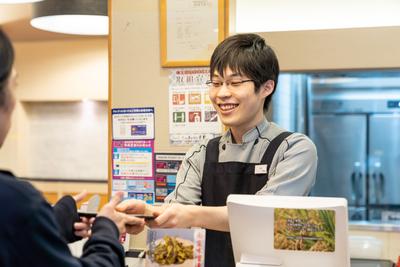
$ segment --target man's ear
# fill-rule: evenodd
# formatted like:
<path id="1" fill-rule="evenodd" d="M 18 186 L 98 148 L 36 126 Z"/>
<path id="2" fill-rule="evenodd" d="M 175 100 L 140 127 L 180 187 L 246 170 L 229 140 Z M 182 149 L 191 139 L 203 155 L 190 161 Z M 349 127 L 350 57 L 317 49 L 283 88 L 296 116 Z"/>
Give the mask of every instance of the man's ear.
<path id="1" fill-rule="evenodd" d="M 275 82 L 272 80 L 268 80 L 263 84 L 261 85 L 259 93 L 264 97 L 268 97 L 273 91 L 274 90 Z"/>

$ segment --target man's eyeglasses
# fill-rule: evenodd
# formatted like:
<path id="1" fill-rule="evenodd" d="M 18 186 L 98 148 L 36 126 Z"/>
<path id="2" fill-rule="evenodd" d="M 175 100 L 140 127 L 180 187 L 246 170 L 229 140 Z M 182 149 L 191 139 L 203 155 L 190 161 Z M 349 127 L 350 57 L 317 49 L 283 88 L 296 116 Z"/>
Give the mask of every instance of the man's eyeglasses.
<path id="1" fill-rule="evenodd" d="M 222 81 L 210 80 L 206 82 L 206 84 L 209 88 L 213 88 L 214 89 L 222 87 L 224 83 L 225 83 L 228 88 L 235 88 L 239 87 L 244 83 L 248 82 L 252 82 L 255 80 L 249 79 L 245 80 L 238 80 Z"/>

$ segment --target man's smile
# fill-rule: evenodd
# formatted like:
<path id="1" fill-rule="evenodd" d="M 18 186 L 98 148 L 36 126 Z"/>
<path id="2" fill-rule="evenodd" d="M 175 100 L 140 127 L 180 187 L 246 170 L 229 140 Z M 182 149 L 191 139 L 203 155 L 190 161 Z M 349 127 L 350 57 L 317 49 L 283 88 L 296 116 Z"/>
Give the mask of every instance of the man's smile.
<path id="1" fill-rule="evenodd" d="M 219 108 L 223 111 L 230 111 L 236 108 L 239 104 L 234 104 L 228 103 L 230 104 L 218 104 Z"/>

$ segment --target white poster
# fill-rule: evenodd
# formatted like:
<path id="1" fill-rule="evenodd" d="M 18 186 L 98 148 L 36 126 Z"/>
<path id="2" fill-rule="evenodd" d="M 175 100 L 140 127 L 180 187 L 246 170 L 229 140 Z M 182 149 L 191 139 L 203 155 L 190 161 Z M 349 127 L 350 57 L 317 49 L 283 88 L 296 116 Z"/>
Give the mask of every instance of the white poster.
<path id="1" fill-rule="evenodd" d="M 150 107 L 146 108 L 132 108 L 112 109 L 113 136 L 113 140 L 133 140 L 154 139 L 154 108 Z"/>
<path id="2" fill-rule="evenodd" d="M 171 70 L 169 89 L 169 125 L 170 141 L 171 145 L 191 145 L 196 143 L 205 138 L 211 138 L 220 135 L 222 131 L 222 126 L 209 98 L 206 82 L 209 78 L 209 68 L 183 68 Z"/>

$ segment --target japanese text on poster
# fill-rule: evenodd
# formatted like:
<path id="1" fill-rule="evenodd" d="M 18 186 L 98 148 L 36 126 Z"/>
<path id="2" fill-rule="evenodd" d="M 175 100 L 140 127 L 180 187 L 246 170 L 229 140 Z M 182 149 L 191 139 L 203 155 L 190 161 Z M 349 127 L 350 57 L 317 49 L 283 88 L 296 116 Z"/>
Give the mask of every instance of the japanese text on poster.
<path id="1" fill-rule="evenodd" d="M 222 127 L 215 110 L 209 98 L 206 82 L 209 78 L 209 68 L 183 68 L 181 69 L 175 69 L 171 71 L 169 89 L 169 103 L 170 141 L 171 145 L 191 145 L 197 143 L 202 139 L 207 138 L 211 138 L 220 135 Z"/>
<path id="2" fill-rule="evenodd" d="M 113 175 L 112 188 L 112 192 L 123 191 L 125 198 L 133 198 L 140 199 L 149 203 L 154 203 L 154 190 L 155 192 L 154 183 L 153 162 L 154 140 L 116 140 L 112 142 L 112 158 L 113 164 L 112 177 Z"/>
<path id="3" fill-rule="evenodd" d="M 124 140 L 122 141 L 113 141 L 113 179 L 134 178 L 149 177 L 153 177 L 153 152 L 154 140 Z"/>
<path id="4" fill-rule="evenodd" d="M 124 191 L 124 198 L 133 198 L 140 199 L 149 203 L 154 203 L 155 196 L 154 173 L 154 108 L 124 108 L 112 110 L 112 127 L 113 131 L 112 138 L 112 193 L 119 191 Z"/>
<path id="5" fill-rule="evenodd" d="M 148 107 L 150 108 L 136 108 L 114 109 L 112 110 L 113 130 L 113 140 L 121 140 L 154 139 L 154 108 Z"/>

